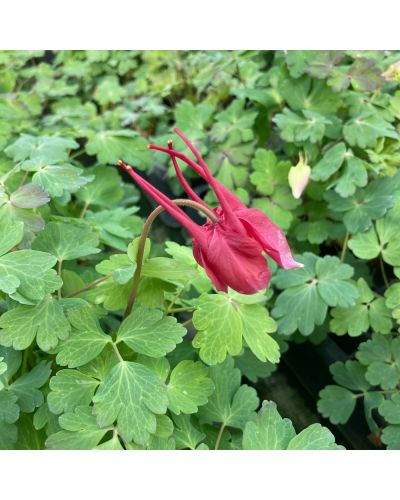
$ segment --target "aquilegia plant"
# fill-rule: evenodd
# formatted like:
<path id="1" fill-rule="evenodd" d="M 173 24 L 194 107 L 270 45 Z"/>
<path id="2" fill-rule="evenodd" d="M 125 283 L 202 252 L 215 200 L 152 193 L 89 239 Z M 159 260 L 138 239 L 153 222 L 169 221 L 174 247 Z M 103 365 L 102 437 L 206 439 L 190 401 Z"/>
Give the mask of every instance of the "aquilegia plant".
<path id="1" fill-rule="evenodd" d="M 139 186 L 173 217 L 185 227 L 193 239 L 193 254 L 196 260 L 205 270 L 217 290 L 227 292 L 229 287 L 242 294 L 253 294 L 265 288 L 269 281 L 271 272 L 266 259 L 263 254 L 265 252 L 281 266 L 286 269 L 303 266 L 294 260 L 284 234 L 263 212 L 255 208 L 248 208 L 232 193 L 213 177 L 208 166 L 193 145 L 178 129 L 174 129 L 196 157 L 198 163 L 172 148 L 171 140 L 166 148 L 150 144 L 149 148 L 167 153 L 171 156 L 177 176 L 182 186 L 193 201 L 193 206 L 202 210 L 211 215 L 205 225 L 199 226 L 176 204 L 135 172 L 131 166 L 120 160 L 119 165 L 126 170 Z M 215 192 L 220 206 L 212 210 L 205 203 L 191 188 L 184 177 L 177 163 L 177 158 L 182 160 L 204 178 Z"/>

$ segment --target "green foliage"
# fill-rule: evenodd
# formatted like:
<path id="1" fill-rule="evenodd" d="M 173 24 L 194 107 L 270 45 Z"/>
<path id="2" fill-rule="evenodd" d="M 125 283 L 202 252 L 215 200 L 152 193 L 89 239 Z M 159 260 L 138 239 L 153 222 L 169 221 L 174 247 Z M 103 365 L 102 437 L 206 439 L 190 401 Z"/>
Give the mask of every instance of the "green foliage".
<path id="1" fill-rule="evenodd" d="M 35 306 L 23 305 L 18 305 L 14 308 L 4 313 L 0 318 L 0 341 L 2 345 L 19 350 L 27 349 L 32 343 L 35 338 L 38 346 L 44 351 L 48 351 L 55 348 L 60 340 L 65 340 L 68 336 L 71 328 L 70 324 L 65 315 L 63 308 L 57 300 L 49 294 L 44 300 Z"/>
<path id="2" fill-rule="evenodd" d="M 200 349 L 199 354 L 202 360 L 211 365 L 223 362 L 228 354 L 235 355 L 239 354 L 242 349 L 244 339 L 256 357 L 262 361 L 269 361 L 275 363 L 279 362 L 279 347 L 277 343 L 269 334 L 276 330 L 275 323 L 264 308 L 256 304 L 242 304 L 226 294 L 209 295 L 205 294 L 198 299 L 195 312 L 193 316 L 193 323 L 198 332 L 194 340 L 194 346 Z"/>
<path id="3" fill-rule="evenodd" d="M 347 359 L 331 364 L 332 382 L 321 391 L 317 410 L 334 425 L 346 424 L 360 404 L 371 432 L 388 449 L 400 449 L 400 344 L 400 258 L 399 91 L 395 81 L 385 81 L 384 72 L 399 59 L 399 51 L 53 51 L 3 51 L 0 61 L 0 448 L 11 449 L 338 449 L 331 432 L 315 423 L 296 432 L 290 420 L 281 417 L 274 403 L 264 401 L 264 379 L 279 369 L 281 356 L 294 341 L 316 343 L 346 335 L 352 337 Z M 182 142 L 171 133 L 178 126 L 197 146 L 216 178 L 249 206 L 260 210 L 284 231 L 301 268 L 284 270 L 268 259 L 272 274 L 268 289 L 252 296 L 216 293 L 205 271 L 194 259 L 188 235 L 164 213 L 153 223 L 132 314 L 124 317 L 137 265 L 138 236 L 153 205 L 116 164 L 121 158 L 169 197 L 184 197 L 168 155 L 147 150 L 148 142 L 164 145 L 174 137 L 174 148 L 187 152 Z M 192 188 L 214 208 L 218 201 L 199 175 L 179 162 Z M 300 160 L 312 171 L 299 198 L 295 198 L 288 177 Z M 319 377 L 310 364 L 308 376 Z"/>
<path id="4" fill-rule="evenodd" d="M 150 435 L 156 433 L 156 414 L 164 414 L 167 408 L 168 400 L 166 390 L 161 380 L 147 367 L 135 362 L 122 362 L 114 366 L 106 378 L 101 384 L 94 398 L 94 410 L 97 421 L 101 427 L 113 424 L 116 420 L 118 432 L 123 439 L 129 441 L 133 438 L 138 445 L 145 445 Z"/>
<path id="5" fill-rule="evenodd" d="M 326 450 L 343 449 L 343 447 L 337 445 L 333 435 L 328 429 L 323 427 L 319 424 L 313 424 L 306 428 L 297 435 L 293 426 L 290 420 L 286 418 L 282 418 L 277 411 L 276 404 L 268 401 L 264 401 L 262 407 L 258 413 L 255 420 L 247 422 L 243 436 L 243 449 L 250 450 Z"/>
<path id="6" fill-rule="evenodd" d="M 360 344 L 356 357 L 359 361 L 335 362 L 330 368 L 336 385 L 329 385 L 321 391 L 318 406 L 319 411 L 334 424 L 343 424 L 347 422 L 355 409 L 357 400 L 362 398 L 366 420 L 371 432 L 377 435 L 383 423 L 377 421 L 372 411 L 377 410 L 387 423 L 383 426 L 382 441 L 391 449 L 399 449 L 399 395 L 398 386 L 400 379 L 400 347 L 399 338 L 385 337 L 378 333 L 374 333 L 371 339 Z"/>
<path id="7" fill-rule="evenodd" d="M 391 311 L 385 304 L 385 299 L 382 297 L 375 297 L 372 291 L 368 286 L 364 279 L 360 278 L 357 284 L 359 292 L 359 296 L 355 306 L 347 308 L 335 307 L 331 313 L 333 318 L 330 323 L 330 327 L 332 331 L 340 335 L 347 333 L 351 336 L 358 336 L 368 331 L 370 327 L 376 332 L 386 334 L 390 332 L 392 328 L 392 322 Z"/>
<path id="8" fill-rule="evenodd" d="M 297 259 L 305 266 L 287 273 L 283 270 L 279 270 L 274 281 L 277 287 L 284 290 L 277 298 L 272 314 L 278 319 L 278 330 L 285 335 L 291 334 L 297 329 L 304 335 L 309 335 L 313 332 L 315 325 L 321 325 L 325 320 L 329 306 L 349 307 L 355 304 L 355 300 L 358 296 L 357 288 L 350 279 L 353 274 L 353 268 L 346 264 L 342 264 L 337 257 L 328 256 L 320 258 L 310 253 L 306 253 Z"/>

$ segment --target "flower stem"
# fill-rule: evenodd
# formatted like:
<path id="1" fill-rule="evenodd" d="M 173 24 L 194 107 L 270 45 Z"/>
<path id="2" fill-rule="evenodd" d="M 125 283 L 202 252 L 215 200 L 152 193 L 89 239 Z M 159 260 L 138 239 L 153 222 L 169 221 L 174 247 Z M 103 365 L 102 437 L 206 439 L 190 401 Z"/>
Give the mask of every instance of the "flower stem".
<path id="1" fill-rule="evenodd" d="M 82 219 L 83 219 L 86 214 L 87 210 L 88 210 L 89 204 L 90 203 L 86 202 L 85 203 L 83 207 L 79 218 Z"/>
<path id="2" fill-rule="evenodd" d="M 167 313 L 168 314 L 173 314 L 178 312 L 182 312 L 193 311 L 194 309 L 194 307 L 192 306 L 188 307 L 182 307 L 168 310 Z"/>
<path id="3" fill-rule="evenodd" d="M 113 275 L 110 273 L 95 280 L 87 285 L 76 291 L 66 296 L 65 298 L 70 298 L 80 294 L 88 290 L 93 288 L 104 281 L 108 279 Z"/>
<path id="4" fill-rule="evenodd" d="M 172 309 L 174 305 L 179 298 L 181 294 L 182 294 L 184 290 L 186 285 L 182 287 L 181 287 L 176 294 L 175 294 L 166 310 L 165 314 L 168 315 Z"/>
<path id="5" fill-rule="evenodd" d="M 379 258 L 381 273 L 382 273 L 382 277 L 386 288 L 387 288 L 390 286 L 386 273 L 384 266 L 384 264 L 383 259 L 381 254 Z"/>
<path id="6" fill-rule="evenodd" d="M 218 450 L 220 445 L 223 434 L 225 428 L 225 424 L 223 423 L 222 422 L 216 441 L 214 450 Z"/>
<path id="7" fill-rule="evenodd" d="M 18 187 L 19 188 L 23 186 L 29 174 L 29 172 L 27 171 L 25 171 L 22 177 Z"/>
<path id="8" fill-rule="evenodd" d="M 342 264 L 343 263 L 345 258 L 347 247 L 347 245 L 349 237 L 349 233 L 347 230 L 343 244 L 342 250 L 341 252 L 341 256 L 340 260 Z"/>
<path id="9" fill-rule="evenodd" d="M 127 306 L 125 310 L 124 317 L 125 318 L 129 315 L 135 302 L 141 273 L 146 242 L 152 223 L 158 215 L 164 211 L 163 207 L 159 206 L 153 210 L 145 221 L 139 242 L 136 258 L 137 267 L 136 268 L 133 279 L 132 286 Z M 178 206 L 188 206 L 197 210 L 203 213 L 214 223 L 218 222 L 218 219 L 214 213 L 208 208 L 195 201 L 186 199 L 170 200 Z"/>
<path id="10" fill-rule="evenodd" d="M 113 350 L 119 362 L 123 363 L 124 361 L 116 344 L 113 341 L 112 346 Z"/>
<path id="11" fill-rule="evenodd" d="M 58 265 L 57 272 L 58 276 L 61 277 L 62 269 L 62 259 L 59 259 L 58 261 Z M 61 286 L 58 290 L 58 299 L 61 299 L 62 297 L 61 288 L 62 288 Z"/>

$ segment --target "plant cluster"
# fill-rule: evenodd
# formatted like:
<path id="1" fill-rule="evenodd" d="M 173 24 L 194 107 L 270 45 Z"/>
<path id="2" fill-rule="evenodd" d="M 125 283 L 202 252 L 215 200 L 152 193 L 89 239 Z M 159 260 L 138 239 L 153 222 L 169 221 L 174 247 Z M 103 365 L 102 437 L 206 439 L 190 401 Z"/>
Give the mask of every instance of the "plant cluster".
<path id="1" fill-rule="evenodd" d="M 284 51 L 104 51 L 0 52 L 0 449 L 341 449 L 327 425 L 345 424 L 360 404 L 376 445 L 400 449 L 400 172 L 400 97 L 396 71 L 399 52 Z M 165 213 L 159 216 L 147 241 L 135 303 L 130 314 L 125 314 L 137 265 L 138 237 L 154 204 L 116 164 L 122 159 L 171 198 L 185 197 L 169 155 L 146 149 L 149 142 L 166 146 L 174 126 L 180 128 L 201 153 L 215 178 L 247 206 L 259 209 L 284 231 L 295 258 L 303 267 L 282 270 L 268 257 L 271 278 L 267 289 L 251 295 L 217 292 L 203 268 L 194 259 L 188 233 Z M 272 401 L 262 401 L 255 384 L 277 370 L 283 352 L 294 342 L 322 343 L 328 336 L 339 340 L 346 336 L 358 342 L 348 359 L 331 364 L 332 382 L 319 393 L 318 410 L 325 421 L 297 430 Z M 194 193 L 214 208 L 219 201 L 195 171 L 179 163 Z M 174 149 L 186 154 L 185 145 L 174 140 Z M 200 225 L 207 220 L 195 214 Z"/>

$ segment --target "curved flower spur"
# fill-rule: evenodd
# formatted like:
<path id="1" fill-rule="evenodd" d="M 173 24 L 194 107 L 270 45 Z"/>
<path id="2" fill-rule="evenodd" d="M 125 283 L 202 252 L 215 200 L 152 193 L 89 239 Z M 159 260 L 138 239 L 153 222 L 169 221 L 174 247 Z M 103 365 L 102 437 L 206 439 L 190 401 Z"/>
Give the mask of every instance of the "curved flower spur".
<path id="1" fill-rule="evenodd" d="M 184 141 L 195 157 L 198 163 L 181 153 L 173 149 L 172 142 L 168 141 L 168 148 L 150 144 L 148 148 L 166 153 L 171 157 L 178 179 L 186 192 L 193 201 L 199 204 L 216 216 L 201 226 L 192 221 L 186 213 L 171 200 L 135 172 L 132 167 L 121 161 L 117 163 L 128 172 L 135 182 L 173 217 L 186 228 L 193 240 L 193 254 L 196 260 L 205 270 L 217 290 L 227 292 L 228 287 L 242 294 L 253 294 L 265 288 L 269 281 L 271 272 L 266 259 L 263 254 L 265 252 L 283 268 L 289 269 L 303 266 L 293 259 L 285 234 L 258 209 L 246 207 L 238 198 L 213 177 L 207 165 L 193 145 L 178 129 L 174 129 L 178 136 Z M 220 204 L 217 208 L 211 209 L 205 203 L 190 187 L 178 166 L 177 159 L 181 160 L 198 173 L 212 188 Z"/>

